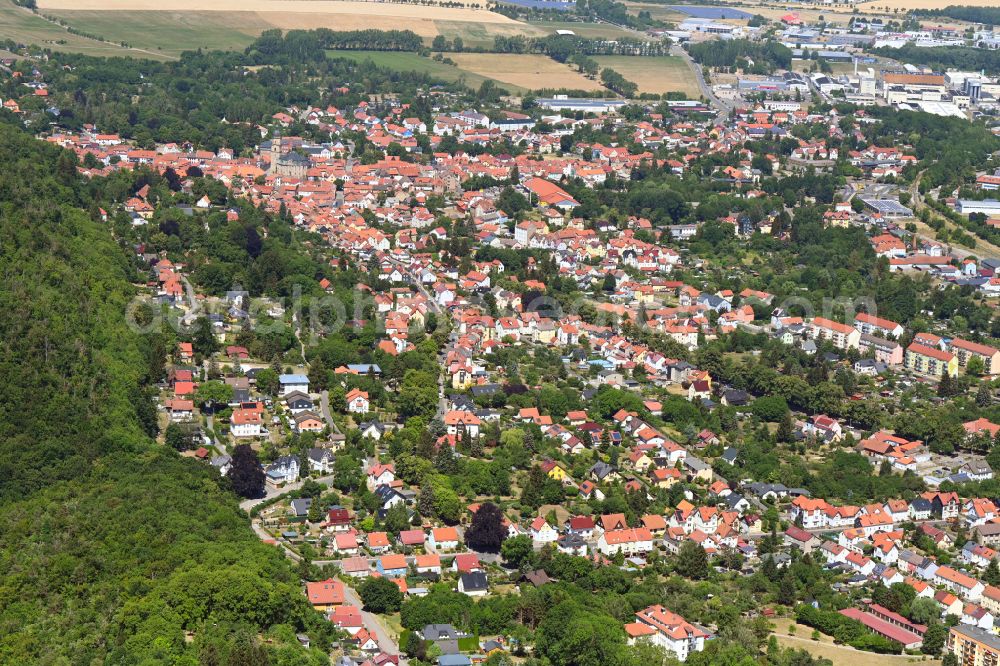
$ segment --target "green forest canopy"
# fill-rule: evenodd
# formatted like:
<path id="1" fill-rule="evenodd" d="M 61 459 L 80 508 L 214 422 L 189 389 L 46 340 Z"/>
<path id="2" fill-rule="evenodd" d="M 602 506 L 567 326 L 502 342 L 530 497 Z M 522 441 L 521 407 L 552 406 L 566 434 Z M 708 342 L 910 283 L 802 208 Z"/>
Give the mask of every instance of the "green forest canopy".
<path id="1" fill-rule="evenodd" d="M 272 632 L 274 652 L 293 651 L 300 663 L 325 663 L 322 651 L 305 652 L 293 637 L 302 630 L 327 643 L 331 629 L 306 603 L 295 572 L 278 552 L 258 541 L 215 471 L 152 445 L 147 385 L 156 379 L 151 340 L 131 332 L 123 316 L 135 273 L 125 252 L 112 239 L 108 230 L 86 211 L 94 204 L 76 173 L 74 157 L 0 121 L 0 239 L 0 301 L 4 314 L 0 319 L 0 471 L 0 534 L 0 663 L 195 663 L 210 652 L 222 660 L 246 650 L 260 632 Z M 185 642 L 185 631 L 194 632 L 195 641 Z"/>

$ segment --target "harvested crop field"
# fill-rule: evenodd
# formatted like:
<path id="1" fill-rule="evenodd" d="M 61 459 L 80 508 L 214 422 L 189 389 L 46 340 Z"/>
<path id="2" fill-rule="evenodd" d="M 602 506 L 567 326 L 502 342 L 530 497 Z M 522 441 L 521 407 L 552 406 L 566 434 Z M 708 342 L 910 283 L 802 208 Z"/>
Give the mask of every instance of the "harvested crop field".
<path id="1" fill-rule="evenodd" d="M 984 7 L 997 7 L 997 0 L 879 0 L 858 5 L 861 12 L 885 12 L 884 8 L 888 7 L 890 12 L 896 9 L 901 11 L 913 9 L 942 9 L 948 6 L 953 5 Z"/>
<path id="2" fill-rule="evenodd" d="M 661 93 L 677 91 L 697 99 L 701 94 L 696 79 L 688 64 L 679 56 L 596 56 L 595 58 L 602 68 L 608 67 L 618 72 L 628 80 L 637 84 L 640 92 Z"/>
<path id="3" fill-rule="evenodd" d="M 416 53 L 400 52 L 358 51 L 327 51 L 330 58 L 346 58 L 358 61 L 364 61 L 369 60 L 378 66 L 402 72 L 414 72 L 431 76 L 449 82 L 463 82 L 471 88 L 478 88 L 488 77 L 466 71 L 455 66 L 417 55 Z M 510 92 L 524 92 L 519 89 Z M 510 84 L 505 84 L 510 89 Z"/>
<path id="4" fill-rule="evenodd" d="M 542 34 L 555 34 L 559 30 L 568 30 L 580 37 L 595 39 L 619 39 L 626 37 L 633 39 L 647 39 L 642 34 L 620 28 L 614 25 L 603 23 L 595 23 L 571 21 L 529 21 L 528 25 L 537 29 Z"/>
<path id="5" fill-rule="evenodd" d="M 685 13 L 677 11 L 666 5 L 649 3 L 626 1 L 624 4 L 631 13 L 637 14 L 641 11 L 649 12 L 651 18 L 668 22 L 679 23 L 690 17 Z"/>
<path id="6" fill-rule="evenodd" d="M 825 21 L 837 25 L 847 25 L 852 15 L 850 12 L 833 7 L 827 8 L 816 8 L 809 6 L 791 6 L 771 5 L 767 6 L 743 6 L 744 10 L 754 14 L 758 14 L 774 21 L 789 13 L 795 13 L 804 21 L 812 23 L 818 21 L 820 16 L 823 16 Z"/>
<path id="7" fill-rule="evenodd" d="M 174 37 L 187 42 L 201 42 L 214 36 L 221 42 L 216 48 L 238 47 L 246 34 L 252 37 L 269 28 L 294 29 L 329 28 L 334 30 L 379 29 L 409 29 L 426 38 L 442 34 L 452 37 L 465 31 L 480 32 L 491 41 L 493 34 L 515 34 L 533 30 L 524 24 L 482 8 L 429 6 L 410 4 L 347 0 L 214 0 L 210 3 L 199 0 L 40 0 L 38 4 L 43 12 L 63 18 L 75 27 L 112 39 L 120 38 L 145 46 Z M 194 25 L 194 34 L 184 35 Z M 179 46 L 170 49 L 176 52 L 182 50 Z M 226 36 L 227 30 L 236 36 Z"/>
<path id="8" fill-rule="evenodd" d="M 575 90 L 595 91 L 601 89 L 600 83 L 587 78 L 567 65 L 540 55 L 454 53 L 448 55 L 461 69 L 505 83 L 527 89 L 554 89 L 563 88 Z"/>

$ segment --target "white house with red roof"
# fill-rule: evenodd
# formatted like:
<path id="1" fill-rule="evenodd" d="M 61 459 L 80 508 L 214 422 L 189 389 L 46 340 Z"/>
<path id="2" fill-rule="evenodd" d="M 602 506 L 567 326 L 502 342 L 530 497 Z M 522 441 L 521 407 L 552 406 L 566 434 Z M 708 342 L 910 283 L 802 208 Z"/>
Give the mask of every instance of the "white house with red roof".
<path id="1" fill-rule="evenodd" d="M 829 340 L 837 349 L 857 349 L 859 344 L 861 332 L 855 328 L 823 317 L 816 317 L 807 325 L 807 330 L 811 338 Z"/>
<path id="2" fill-rule="evenodd" d="M 558 531 L 551 526 L 543 517 L 537 517 L 529 524 L 529 535 L 531 536 L 533 543 L 541 545 L 554 542 L 558 539 L 559 535 Z"/>
<path id="3" fill-rule="evenodd" d="M 904 332 L 904 327 L 900 324 L 896 322 L 866 313 L 860 313 L 855 316 L 854 327 L 863 334 L 876 335 L 883 337 L 899 338 Z"/>
<path id="4" fill-rule="evenodd" d="M 363 414 L 367 413 L 370 408 L 369 394 L 365 391 L 355 388 L 346 394 L 346 399 L 348 411 L 352 413 Z"/>
<path id="5" fill-rule="evenodd" d="M 621 552 L 627 557 L 647 554 L 653 550 L 653 540 L 652 533 L 647 528 L 627 528 L 607 531 L 600 536 L 597 543 L 598 550 L 606 556 L 611 556 Z"/>
<path id="6" fill-rule="evenodd" d="M 631 646 L 642 639 L 673 653 L 679 661 L 685 661 L 691 653 L 703 651 L 705 646 L 705 640 L 711 637 L 705 630 L 688 622 L 681 616 L 668 610 L 661 605 L 653 605 L 636 613 L 636 622 L 625 625 L 624 629 L 628 635 L 628 641 Z"/>

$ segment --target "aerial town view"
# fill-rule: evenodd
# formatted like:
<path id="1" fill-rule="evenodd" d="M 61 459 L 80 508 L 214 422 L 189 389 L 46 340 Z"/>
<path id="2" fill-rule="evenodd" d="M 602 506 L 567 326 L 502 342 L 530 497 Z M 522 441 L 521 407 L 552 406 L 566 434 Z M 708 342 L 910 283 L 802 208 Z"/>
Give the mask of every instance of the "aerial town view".
<path id="1" fill-rule="evenodd" d="M 473 0 L 0 0 L 0 665 L 353 666 L 995 666 L 1000 663 L 1000 2 L 986 0 Z"/>

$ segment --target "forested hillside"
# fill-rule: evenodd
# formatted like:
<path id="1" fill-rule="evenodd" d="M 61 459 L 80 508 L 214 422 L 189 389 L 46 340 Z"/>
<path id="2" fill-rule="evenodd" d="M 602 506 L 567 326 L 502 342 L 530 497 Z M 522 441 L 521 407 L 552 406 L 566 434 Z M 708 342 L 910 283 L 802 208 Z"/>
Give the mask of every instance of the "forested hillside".
<path id="1" fill-rule="evenodd" d="M 143 386 L 157 379 L 162 360 L 152 337 L 133 334 L 125 324 L 125 308 L 138 275 L 107 229 L 91 212 L 98 206 L 76 174 L 75 158 L 0 121 L 0 346 L 0 664 L 183 663 L 327 663 L 319 649 L 307 654 L 294 639 L 295 631 L 309 631 L 316 643 L 328 643 L 330 628 L 305 604 L 294 569 L 274 550 L 258 541 L 239 513 L 234 496 L 221 487 L 215 472 L 156 447 L 148 434 L 154 415 Z M 275 639 L 264 647 L 261 632 Z"/>

